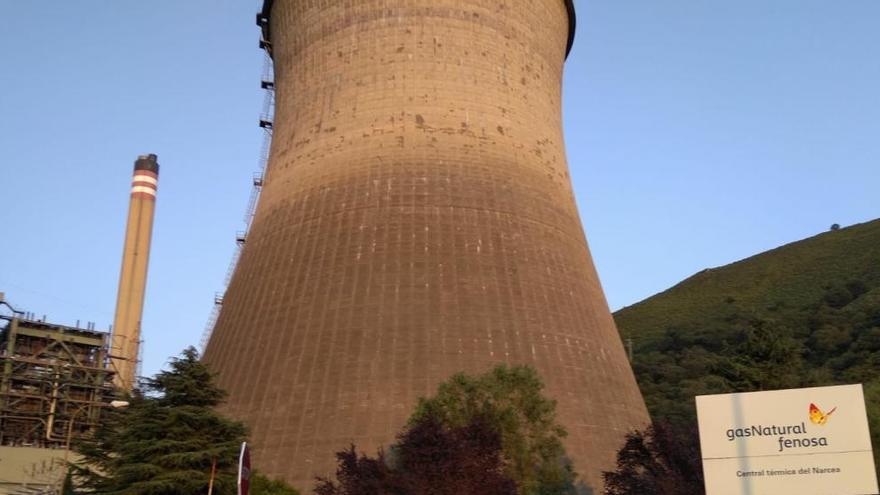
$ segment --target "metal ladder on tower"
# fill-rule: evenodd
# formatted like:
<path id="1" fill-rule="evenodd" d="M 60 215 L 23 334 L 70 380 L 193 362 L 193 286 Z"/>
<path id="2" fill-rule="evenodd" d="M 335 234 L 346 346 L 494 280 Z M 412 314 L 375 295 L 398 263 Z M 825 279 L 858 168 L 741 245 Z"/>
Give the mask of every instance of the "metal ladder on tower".
<path id="1" fill-rule="evenodd" d="M 258 160 L 258 171 L 253 175 L 252 188 L 244 217 L 245 229 L 236 233 L 236 246 L 225 276 L 222 293 L 215 293 L 213 306 L 203 331 L 199 346 L 203 355 L 211 336 L 222 307 L 224 294 L 230 283 L 239 260 L 251 226 L 265 179 L 267 166 L 271 145 L 275 104 L 274 66 L 267 41 L 261 40 L 260 46 L 264 51 L 264 60 L 261 81 L 261 88 L 265 90 L 264 99 L 259 121 L 259 126 L 264 130 L 264 134 Z"/>

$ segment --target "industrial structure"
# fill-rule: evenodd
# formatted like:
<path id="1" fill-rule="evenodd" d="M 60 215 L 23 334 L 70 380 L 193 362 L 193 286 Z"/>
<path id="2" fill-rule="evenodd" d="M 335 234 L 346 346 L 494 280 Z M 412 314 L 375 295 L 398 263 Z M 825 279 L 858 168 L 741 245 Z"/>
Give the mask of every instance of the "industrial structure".
<path id="1" fill-rule="evenodd" d="M 11 310 L 12 315 L 0 315 L 0 462 L 0 494 L 55 493 L 66 471 L 66 460 L 71 440 L 92 431 L 98 424 L 102 408 L 123 406 L 126 402 L 112 400 L 130 390 L 135 384 L 139 364 L 140 332 L 159 168 L 155 155 L 144 155 L 135 162 L 113 334 L 96 330 L 91 322 L 84 328 L 56 324 L 13 309 L 0 292 L 0 304 Z"/>
<path id="2" fill-rule="evenodd" d="M 109 333 L 97 331 L 90 321 L 84 328 L 59 325 L 47 322 L 45 316 L 38 320 L 33 314 L 17 311 L 4 299 L 4 294 L 0 292 L 0 305 L 11 309 L 11 315 L 0 315 L 0 495 L 58 494 L 67 470 L 67 460 L 76 458 L 69 453 L 72 438 L 92 432 L 98 424 L 102 407 L 115 407 L 126 403 L 112 400 L 117 392 L 112 383 L 113 372 L 109 367 L 108 349 Z"/>
<path id="3" fill-rule="evenodd" d="M 134 387 L 139 356 L 141 325 L 146 286 L 147 273 L 158 183 L 159 165 L 155 154 L 139 156 L 134 165 L 128 217 L 114 320 L 111 347 L 113 368 L 116 372 L 114 383 L 123 390 L 129 391 Z"/>
<path id="4" fill-rule="evenodd" d="M 362 452 L 391 444 L 419 397 L 434 394 L 437 385 L 456 372 L 482 372 L 500 363 L 533 365 L 543 377 L 548 395 L 557 401 L 557 417 L 567 429 L 566 449 L 584 480 L 598 489 L 602 470 L 610 469 L 628 431 L 645 426 L 649 419 L 595 271 L 576 207 L 565 156 L 560 112 L 562 67 L 575 33 L 572 0 L 531 0 L 527 1 L 435 0 L 332 2 L 266 1 L 257 21 L 264 33 L 260 45 L 274 58 L 274 117 L 259 124 L 273 133 L 269 160 L 252 224 L 239 240 L 243 247 L 203 357 L 219 374 L 218 383 L 230 393 L 224 412 L 249 424 L 255 462 L 263 472 L 309 489 L 315 476 L 335 473 L 335 452 L 355 443 Z"/>
<path id="5" fill-rule="evenodd" d="M 77 436 L 95 427 L 100 415 L 100 408 L 109 403 L 114 395 L 112 380 L 114 373 L 108 366 L 107 357 L 109 334 L 91 328 L 81 328 L 59 325 L 28 317 L 2 317 L 7 324 L 0 332 L 0 419 L 0 446 L 14 446 L 52 448 L 65 448 L 71 436 Z"/>

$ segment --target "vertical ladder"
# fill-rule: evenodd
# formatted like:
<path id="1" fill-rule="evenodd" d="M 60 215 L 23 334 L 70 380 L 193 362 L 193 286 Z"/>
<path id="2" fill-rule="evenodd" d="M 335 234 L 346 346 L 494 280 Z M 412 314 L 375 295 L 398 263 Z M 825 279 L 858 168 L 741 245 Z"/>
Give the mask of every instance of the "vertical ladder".
<path id="1" fill-rule="evenodd" d="M 246 242 L 248 233 L 252 224 L 262 188 L 266 180 L 266 174 L 271 145 L 275 104 L 274 66 L 270 51 L 271 47 L 269 42 L 261 39 L 260 46 L 264 51 L 264 60 L 261 81 L 261 88 L 265 90 L 263 103 L 259 121 L 259 126 L 263 129 L 264 133 L 257 164 L 258 172 L 254 173 L 252 183 L 252 189 L 244 217 L 245 230 L 236 233 L 236 246 L 224 279 L 222 292 L 215 294 L 214 305 L 204 328 L 200 342 L 200 352 L 204 353 L 218 319 L 226 289 L 228 288 Z"/>

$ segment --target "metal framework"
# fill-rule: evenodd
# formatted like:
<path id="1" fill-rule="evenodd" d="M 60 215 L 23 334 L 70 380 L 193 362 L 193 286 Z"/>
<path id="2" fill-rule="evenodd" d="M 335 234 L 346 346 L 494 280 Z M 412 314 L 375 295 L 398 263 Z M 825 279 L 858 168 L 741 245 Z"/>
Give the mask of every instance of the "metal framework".
<path id="1" fill-rule="evenodd" d="M 223 292 L 215 293 L 214 303 L 200 341 L 200 349 L 203 353 L 211 336 L 222 306 L 223 297 L 235 270 L 243 248 L 247 240 L 247 235 L 254 217 L 257 204 L 264 184 L 273 130 L 275 102 L 274 66 L 270 51 L 270 45 L 261 43 L 260 48 L 265 50 L 264 62 L 261 80 L 261 88 L 265 90 L 263 106 L 259 122 L 259 126 L 265 131 L 258 160 L 258 171 L 253 176 L 252 189 L 244 219 L 245 230 L 236 233 L 236 247 L 226 273 L 223 285 Z"/>
<path id="2" fill-rule="evenodd" d="M 77 436 L 89 431 L 97 425 L 101 407 L 115 395 L 112 380 L 114 374 L 108 365 L 108 352 L 109 334 L 95 330 L 64 326 L 27 318 L 0 316 L 7 323 L 0 333 L 0 445 L 65 448 L 71 436 Z"/>

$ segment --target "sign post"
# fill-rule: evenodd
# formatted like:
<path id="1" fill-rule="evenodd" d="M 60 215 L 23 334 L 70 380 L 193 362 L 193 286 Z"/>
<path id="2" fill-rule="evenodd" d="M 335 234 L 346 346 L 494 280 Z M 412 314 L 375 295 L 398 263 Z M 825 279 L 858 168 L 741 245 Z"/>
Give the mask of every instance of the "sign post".
<path id="1" fill-rule="evenodd" d="M 836 495 L 855 495 L 878 494 L 878 487 L 863 394 L 861 385 L 836 386 L 731 394 L 697 396 L 696 400 L 704 474 L 707 495 L 818 495 L 832 493 Z"/>
<path id="2" fill-rule="evenodd" d="M 251 470 L 251 465 L 249 449 L 246 442 L 242 442 L 239 461 L 238 478 L 237 482 L 238 490 L 238 495 L 249 495 L 249 481 Z"/>

